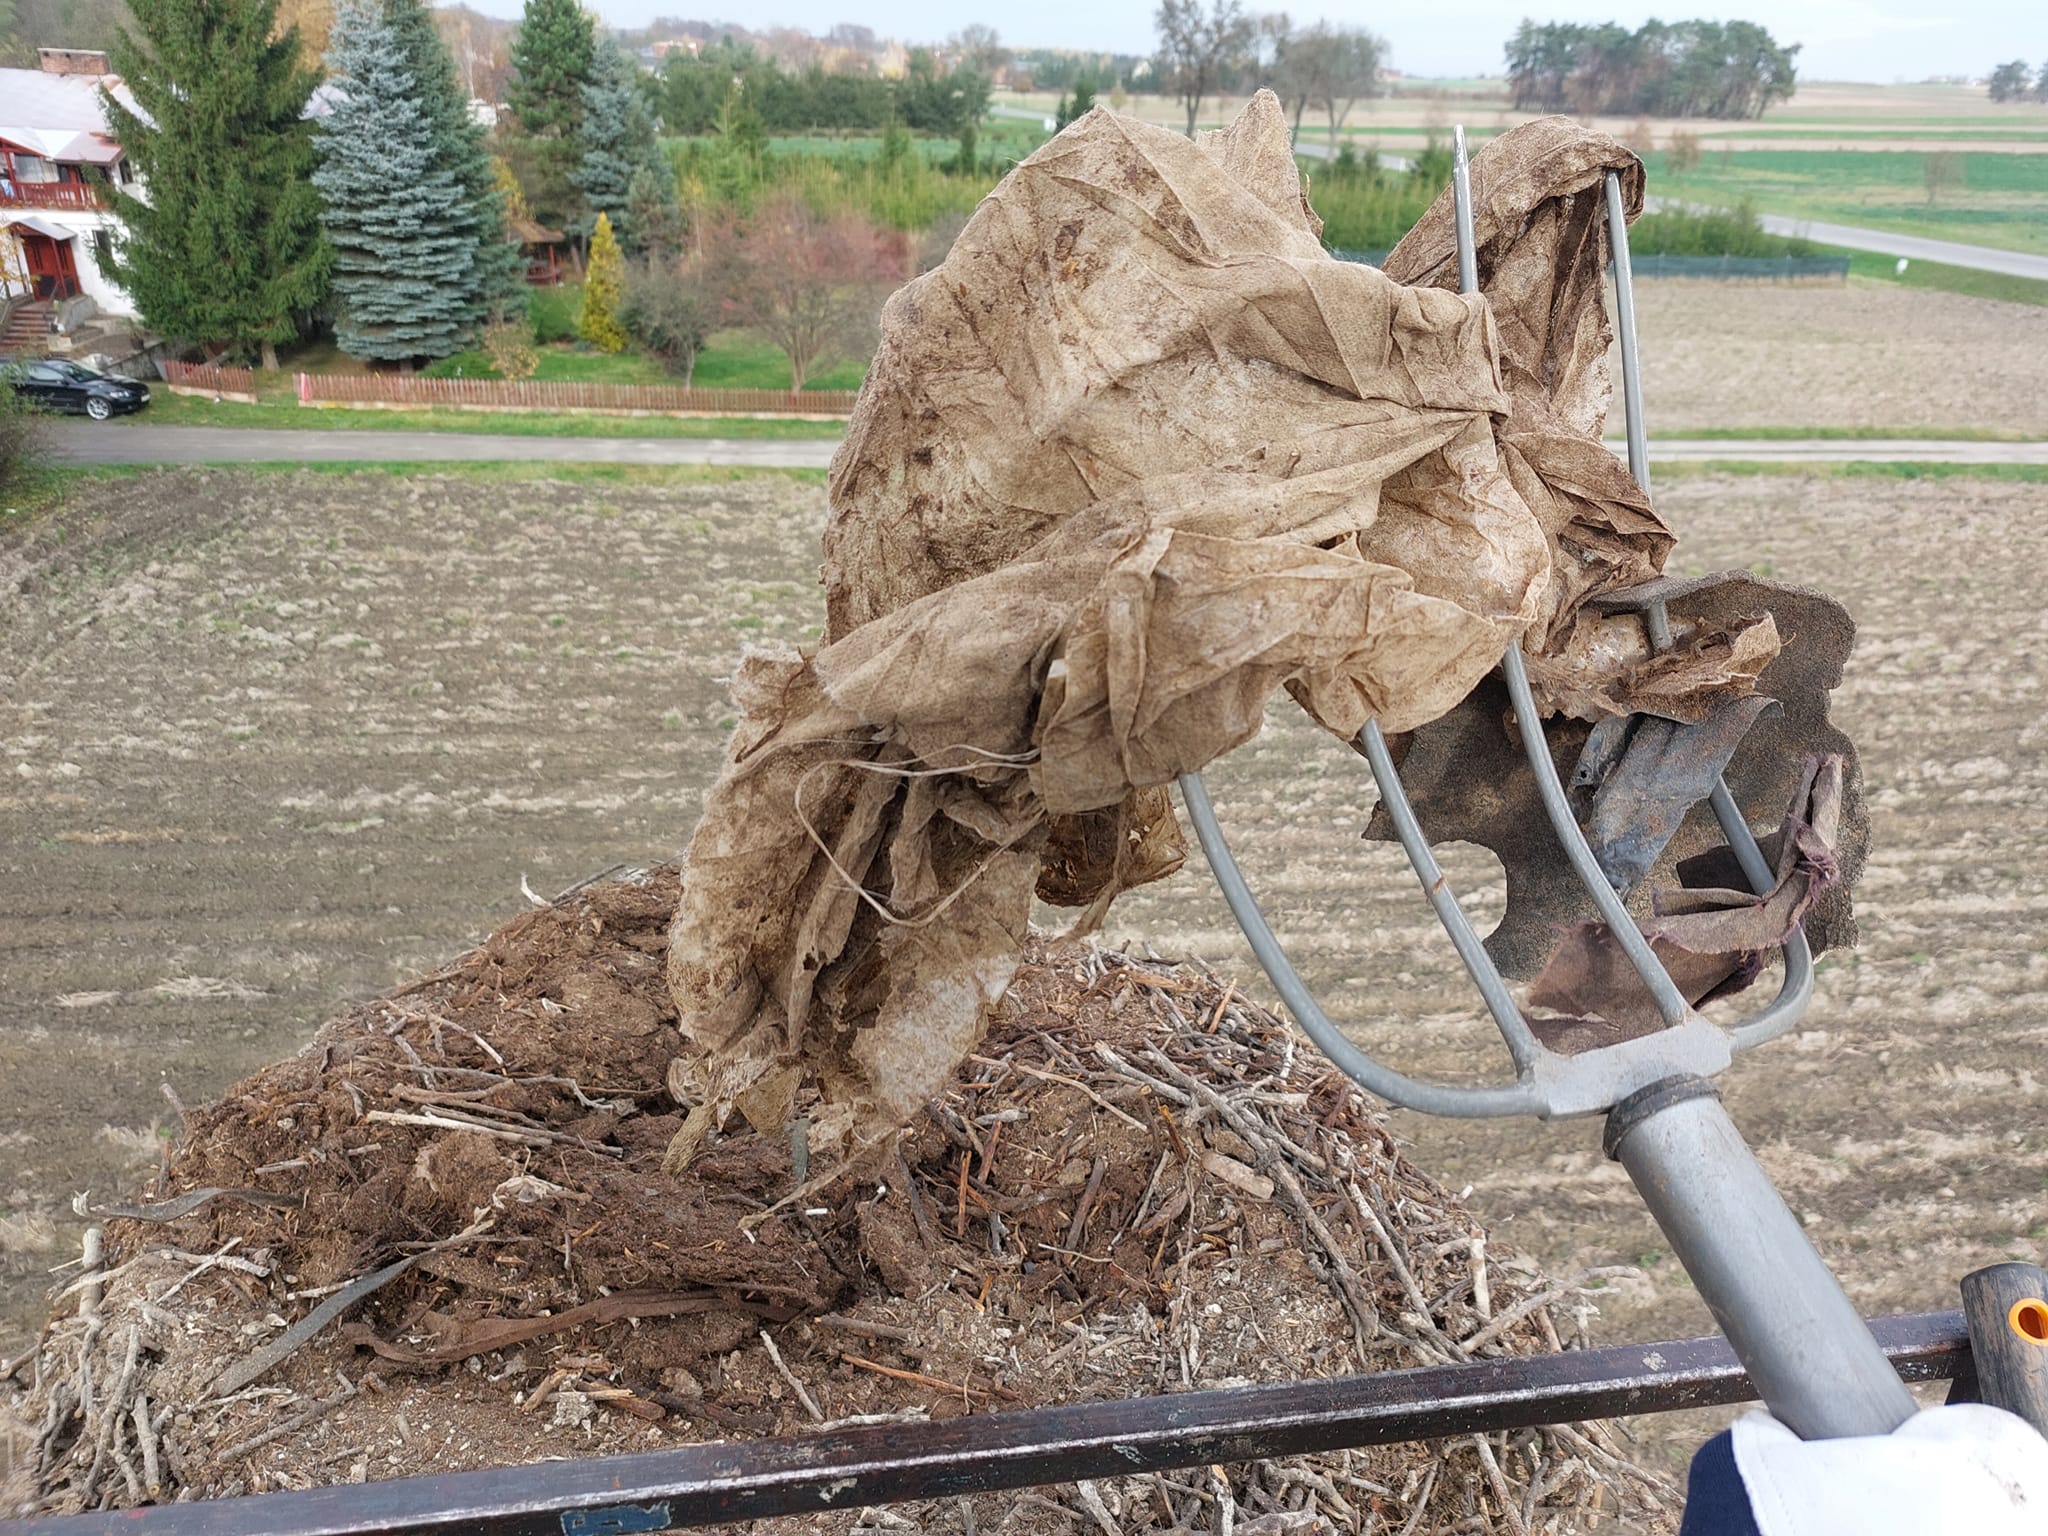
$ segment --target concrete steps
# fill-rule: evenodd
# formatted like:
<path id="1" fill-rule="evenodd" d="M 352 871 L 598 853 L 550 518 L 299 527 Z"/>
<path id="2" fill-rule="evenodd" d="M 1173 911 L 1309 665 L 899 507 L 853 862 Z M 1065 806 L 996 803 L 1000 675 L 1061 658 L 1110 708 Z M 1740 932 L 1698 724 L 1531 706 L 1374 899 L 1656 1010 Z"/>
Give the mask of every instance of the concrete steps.
<path id="1" fill-rule="evenodd" d="M 0 331 L 0 354 L 15 355 L 42 350 L 48 339 L 52 304 L 45 301 L 18 305 L 10 314 L 4 329 Z"/>

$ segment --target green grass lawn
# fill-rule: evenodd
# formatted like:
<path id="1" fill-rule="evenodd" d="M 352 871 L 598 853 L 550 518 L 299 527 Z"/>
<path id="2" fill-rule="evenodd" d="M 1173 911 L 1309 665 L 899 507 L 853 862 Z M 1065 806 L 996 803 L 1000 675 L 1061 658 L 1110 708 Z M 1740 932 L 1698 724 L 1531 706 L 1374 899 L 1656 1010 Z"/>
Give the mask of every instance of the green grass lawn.
<path id="1" fill-rule="evenodd" d="M 598 352 L 576 338 L 576 319 L 582 303 L 580 283 L 530 291 L 529 308 L 539 341 L 536 381 L 646 386 L 679 384 L 681 379 L 648 353 L 632 348 L 615 355 Z M 695 387 L 786 390 L 791 386 L 787 358 L 772 346 L 740 331 L 716 333 L 698 358 L 692 382 Z M 363 366 L 326 344 L 309 345 L 288 359 L 275 391 L 259 378 L 258 393 L 290 395 L 290 371 L 363 372 Z M 428 365 L 421 373 L 432 378 L 494 378 L 499 377 L 482 348 L 472 348 Z M 807 382 L 808 389 L 858 389 L 865 375 L 865 361 L 837 364 Z"/>
<path id="2" fill-rule="evenodd" d="M 1661 151 L 1648 157 L 1652 186 L 1658 194 L 1716 206 L 1731 206 L 1746 199 L 1765 212 L 1855 224 L 1883 230 L 2048 255 L 2048 154 L 1954 153 L 1961 162 L 1962 184 L 1929 200 L 1926 182 L 1927 154 L 1887 151 L 1710 151 L 1697 167 L 1678 173 Z"/>
<path id="3" fill-rule="evenodd" d="M 559 343 L 537 348 L 538 365 L 532 377 L 537 381 L 632 385 L 676 384 L 680 381 L 649 356 L 632 351 L 608 355 L 579 344 Z M 475 347 L 440 360 L 421 370 L 425 377 L 494 379 L 499 377 L 484 350 Z"/>
<path id="4" fill-rule="evenodd" d="M 232 428 L 381 431 L 405 430 L 586 438 L 730 438 L 768 440 L 836 439 L 844 435 L 843 422 L 767 418 L 643 417 L 515 412 L 484 412 L 449 409 L 361 410 L 338 407 L 314 409 L 270 401 L 249 405 L 174 394 L 158 389 L 146 411 L 114 418 L 110 426 L 137 424 L 157 426 L 208 426 Z"/>
<path id="5" fill-rule="evenodd" d="M 791 386 L 788 360 L 776 348 L 738 331 L 715 334 L 697 361 L 692 381 L 693 387 L 786 390 Z M 682 379 L 647 354 L 630 350 L 617 354 L 603 354 L 578 343 L 541 346 L 535 380 L 630 385 L 679 385 Z M 423 374 L 437 378 L 497 378 L 488 358 L 480 349 L 471 349 L 430 365 Z M 858 389 L 865 375 L 864 362 L 840 363 L 807 382 L 807 389 Z"/>

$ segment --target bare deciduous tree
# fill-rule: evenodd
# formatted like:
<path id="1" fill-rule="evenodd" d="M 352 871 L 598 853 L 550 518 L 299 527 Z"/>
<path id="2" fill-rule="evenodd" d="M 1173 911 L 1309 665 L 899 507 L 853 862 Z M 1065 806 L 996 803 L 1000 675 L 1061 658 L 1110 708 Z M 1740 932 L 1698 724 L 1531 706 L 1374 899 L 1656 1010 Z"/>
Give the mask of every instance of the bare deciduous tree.
<path id="1" fill-rule="evenodd" d="M 1155 64 L 1162 89 L 1177 95 L 1186 111 L 1186 133 L 1193 138 L 1201 102 L 1218 88 L 1225 76 L 1253 51 L 1256 27 L 1239 0 L 1213 0 L 1206 13 L 1198 0 L 1161 0 L 1154 21 L 1160 44 Z"/>
<path id="2" fill-rule="evenodd" d="M 628 330 L 662 361 L 667 370 L 679 375 L 685 388 L 691 385 L 697 356 L 715 327 L 720 307 L 711 291 L 704 264 L 694 260 L 669 258 L 646 261 L 628 269 L 622 318 Z"/>
<path id="3" fill-rule="evenodd" d="M 711 283 L 726 321 L 753 332 L 783 352 L 790 362 L 793 390 L 800 390 L 821 367 L 838 358 L 862 355 L 872 341 L 882 301 L 908 270 L 903 237 L 882 229 L 856 213 L 843 211 L 825 219 L 814 212 L 799 194 L 786 193 L 763 202 L 753 214 L 719 232 L 712 241 Z"/>
<path id="4" fill-rule="evenodd" d="M 1329 28 L 1320 22 L 1312 34 L 1312 49 L 1322 61 L 1317 71 L 1318 100 L 1329 117 L 1332 155 L 1336 153 L 1343 122 L 1358 101 L 1380 94 L 1379 72 L 1384 52 L 1384 42 L 1369 31 L 1356 28 Z"/>
<path id="5" fill-rule="evenodd" d="M 1294 136 L 1298 139 L 1301 119 L 1308 105 L 1320 95 L 1319 75 L 1322 63 L 1312 40 L 1325 26 L 1321 23 L 1305 32 L 1297 32 L 1285 12 L 1260 17 L 1259 25 L 1263 52 L 1261 79 L 1274 90 L 1290 116 Z"/>
<path id="6" fill-rule="evenodd" d="M 994 27 L 979 22 L 963 26 L 951 40 L 949 50 L 958 54 L 965 63 L 985 74 L 994 75 L 997 69 L 1010 61 L 1010 51 L 1001 44 L 999 33 Z"/>

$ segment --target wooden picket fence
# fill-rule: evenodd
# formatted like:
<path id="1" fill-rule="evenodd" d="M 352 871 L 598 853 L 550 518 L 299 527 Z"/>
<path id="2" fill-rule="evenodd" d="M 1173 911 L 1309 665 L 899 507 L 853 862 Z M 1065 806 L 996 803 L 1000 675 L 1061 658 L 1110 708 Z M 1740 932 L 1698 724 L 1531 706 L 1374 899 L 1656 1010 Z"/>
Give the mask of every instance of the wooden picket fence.
<path id="1" fill-rule="evenodd" d="M 544 381 L 429 378 L 412 374 L 298 374 L 298 393 L 301 404 L 400 407 L 446 407 L 491 411 L 567 411 L 649 414 L 848 416 L 856 398 L 855 391 L 718 389 Z"/>
<path id="2" fill-rule="evenodd" d="M 254 400 L 255 382 L 254 373 L 252 369 L 211 364 L 196 364 L 167 360 L 160 365 L 164 380 L 174 392 L 187 392 Z"/>

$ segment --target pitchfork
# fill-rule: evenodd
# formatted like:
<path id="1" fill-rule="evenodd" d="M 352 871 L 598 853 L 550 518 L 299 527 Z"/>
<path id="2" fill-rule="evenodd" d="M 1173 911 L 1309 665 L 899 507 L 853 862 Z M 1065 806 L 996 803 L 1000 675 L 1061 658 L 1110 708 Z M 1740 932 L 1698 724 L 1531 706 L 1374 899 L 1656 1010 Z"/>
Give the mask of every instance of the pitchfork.
<path id="1" fill-rule="evenodd" d="M 1721 1105 L 1712 1081 L 1738 1055 L 1784 1034 L 1805 1016 L 1813 989 L 1813 953 L 1798 928 L 1781 945 L 1783 979 L 1775 1000 L 1738 1024 L 1723 1026 L 1697 1012 L 1661 963 L 1601 868 L 1575 818 L 1545 738 L 1520 648 L 1511 645 L 1500 665 L 1539 795 L 1563 851 L 1650 996 L 1665 1026 L 1661 1031 L 1571 1056 L 1550 1050 L 1538 1039 L 1437 865 L 1377 722 L 1368 722 L 1358 736 L 1387 814 L 1431 903 L 1500 1032 L 1515 1070 L 1514 1081 L 1474 1089 L 1424 1081 L 1394 1070 L 1355 1046 L 1325 1014 L 1276 939 L 1226 843 L 1199 771 L 1178 780 L 1197 836 L 1227 902 L 1280 996 L 1305 1031 L 1339 1068 L 1372 1094 L 1426 1114 L 1466 1118 L 1607 1116 L 1603 1148 L 1622 1163 L 1772 1413 L 1805 1439 L 1886 1434 L 1915 1413 L 1916 1404 Z M 1612 252 L 1629 467 L 1637 486 L 1648 490 L 1647 454 L 1627 230 L 1619 175 L 1605 176 L 1606 215 Z M 1745 878 L 1760 895 L 1772 889 L 1774 875 L 1724 779 L 1715 781 L 1711 808 Z M 1479 290 L 1468 159 L 1463 127 L 1456 129 L 1453 187 L 1460 291 Z M 1651 594 L 1631 604 L 1626 593 L 1603 599 L 1603 608 L 1639 611 L 1653 648 L 1668 650 L 1673 636 L 1665 603 Z"/>

